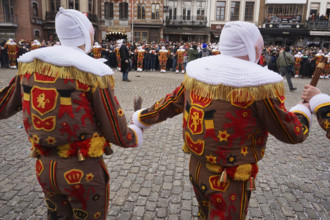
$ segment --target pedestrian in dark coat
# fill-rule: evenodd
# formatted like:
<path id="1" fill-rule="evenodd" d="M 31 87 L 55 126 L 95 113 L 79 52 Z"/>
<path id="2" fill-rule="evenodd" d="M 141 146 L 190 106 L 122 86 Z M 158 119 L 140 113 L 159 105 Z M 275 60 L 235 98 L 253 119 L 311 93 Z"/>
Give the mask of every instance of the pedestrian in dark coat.
<path id="1" fill-rule="evenodd" d="M 119 50 L 121 59 L 121 72 L 123 73 L 123 77 L 122 80 L 125 81 L 130 82 L 129 78 L 128 80 L 129 63 L 129 53 L 128 49 L 126 45 L 127 41 L 125 40 L 123 40 L 123 42 Z"/>
<path id="2" fill-rule="evenodd" d="M 300 74 L 302 78 L 309 78 L 312 76 L 310 75 L 311 69 L 311 63 L 308 57 L 306 56 L 305 56 L 302 58 L 300 70 Z"/>

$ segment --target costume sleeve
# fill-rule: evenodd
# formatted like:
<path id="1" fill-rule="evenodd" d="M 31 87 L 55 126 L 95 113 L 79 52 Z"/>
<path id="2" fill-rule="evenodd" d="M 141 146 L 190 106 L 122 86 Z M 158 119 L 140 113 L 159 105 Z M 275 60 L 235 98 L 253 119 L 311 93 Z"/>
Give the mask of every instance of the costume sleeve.
<path id="1" fill-rule="evenodd" d="M 100 125 L 101 130 L 104 136 L 112 143 L 122 147 L 136 147 L 142 145 L 142 131 L 138 126 L 132 125 L 127 126 L 127 121 L 122 108 L 121 108 L 119 103 L 114 94 L 113 90 L 109 87 L 110 88 L 103 89 L 97 88 L 93 93 L 93 105 L 95 116 L 97 120 Z"/>
<path id="2" fill-rule="evenodd" d="M 184 106 L 184 99 L 185 89 L 182 83 L 181 86 L 177 87 L 172 93 L 168 94 L 157 102 L 147 109 L 142 109 L 134 113 L 132 117 L 133 124 L 139 127 L 143 128 L 147 128 L 151 125 L 164 121 L 168 118 L 171 118 L 183 112 Z"/>
<path id="3" fill-rule="evenodd" d="M 326 136 L 330 139 L 330 96 L 325 94 L 319 94 L 313 97 L 312 97 L 309 103 L 310 103 L 311 110 L 316 114 L 318 121 L 320 125 L 326 132 Z"/>
<path id="4" fill-rule="evenodd" d="M 0 90 L 0 119 L 3 119 L 8 118 L 15 114 L 22 109 L 22 98 L 21 93 L 20 78 L 16 75 L 11 81 L 8 86 Z"/>
<path id="5" fill-rule="evenodd" d="M 303 142 L 309 134 L 309 129 L 311 121 L 311 113 L 309 109 L 303 105 L 299 104 L 295 106 L 289 111 L 286 110 L 284 104 L 284 96 L 283 99 L 271 98 L 256 102 L 257 112 L 259 119 L 264 125 L 267 130 L 278 139 L 286 143 L 294 144 Z"/>

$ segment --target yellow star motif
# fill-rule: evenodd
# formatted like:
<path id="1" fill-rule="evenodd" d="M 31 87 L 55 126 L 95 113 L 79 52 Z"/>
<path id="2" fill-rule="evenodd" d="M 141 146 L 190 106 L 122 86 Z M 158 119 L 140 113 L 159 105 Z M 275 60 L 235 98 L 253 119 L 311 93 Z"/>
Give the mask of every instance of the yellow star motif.
<path id="1" fill-rule="evenodd" d="M 55 137 L 48 136 L 46 140 L 48 144 L 52 144 L 52 145 L 56 143 Z"/>
<path id="2" fill-rule="evenodd" d="M 33 142 L 37 144 L 39 144 L 40 137 L 39 139 L 38 135 L 34 134 L 36 135 L 33 135 Z"/>
<path id="3" fill-rule="evenodd" d="M 216 163 L 216 157 L 214 157 L 214 156 L 210 154 L 209 156 L 206 156 L 207 161 L 211 163 Z"/>
<path id="4" fill-rule="evenodd" d="M 223 131 L 219 130 L 219 133 L 217 137 L 220 139 L 220 143 L 222 141 L 229 141 L 226 139 L 230 136 L 227 132 L 227 130 Z"/>
<path id="5" fill-rule="evenodd" d="M 94 176 L 92 173 L 90 173 L 86 175 L 85 180 L 88 182 L 93 180 Z"/>
<path id="6" fill-rule="evenodd" d="M 122 117 L 124 114 L 123 110 L 120 108 L 120 110 L 119 108 L 117 112 L 119 117 Z"/>
<path id="7" fill-rule="evenodd" d="M 94 215 L 94 219 L 98 219 L 101 215 L 101 213 L 100 212 L 96 212 Z"/>
<path id="8" fill-rule="evenodd" d="M 241 148 L 241 155 L 242 153 L 245 157 L 247 153 L 248 155 L 248 149 L 247 151 L 248 147 L 246 146 L 245 146 Z"/>
<path id="9" fill-rule="evenodd" d="M 324 125 L 325 129 L 329 129 L 330 127 L 330 122 L 327 120 L 325 120 Z"/>

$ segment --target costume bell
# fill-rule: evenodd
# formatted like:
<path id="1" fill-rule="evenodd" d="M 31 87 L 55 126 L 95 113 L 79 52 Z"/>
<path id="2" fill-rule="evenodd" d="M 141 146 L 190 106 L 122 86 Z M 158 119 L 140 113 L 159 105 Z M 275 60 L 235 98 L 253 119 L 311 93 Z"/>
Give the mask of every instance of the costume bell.
<path id="1" fill-rule="evenodd" d="M 114 84 L 113 71 L 105 64 L 87 55 L 91 48 L 94 33 L 91 23 L 85 15 L 76 10 L 60 8 L 55 19 L 56 34 L 61 42 L 61 46 L 43 48 L 29 52 L 20 57 L 18 73 L 6 88 L 2 89 L 0 93 L 0 119 L 7 118 L 22 110 L 24 126 L 32 146 L 32 156 L 37 158 L 35 167 L 37 179 L 43 191 L 48 211 L 48 219 L 82 219 L 86 220 L 97 219 L 106 219 L 109 200 L 109 174 L 102 155 L 111 153 L 110 142 L 126 148 L 139 146 L 142 140 L 142 130 L 133 124 L 128 126 L 123 110 L 114 95 Z"/>
<path id="2" fill-rule="evenodd" d="M 254 24 L 245 22 L 227 22 L 222 31 L 220 42 L 221 55 L 207 57 L 195 60 L 188 63 L 185 77 L 181 85 L 149 108 L 140 110 L 134 113 L 132 119 L 134 124 L 145 129 L 155 124 L 177 115 L 183 112 L 183 129 L 182 133 L 185 147 L 191 154 L 189 168 L 190 178 L 199 206 L 199 215 L 201 219 L 242 219 L 246 217 L 251 191 L 255 189 L 254 181 L 257 177 L 258 169 L 257 162 L 263 158 L 269 133 L 284 142 L 293 144 L 303 142 L 308 135 L 311 116 L 311 111 L 304 105 L 300 103 L 287 112 L 284 103 L 285 98 L 284 94 L 283 79 L 279 74 L 268 70 L 256 64 L 263 48 L 263 40 L 258 29 Z M 246 57 L 243 59 L 235 58 L 235 56 Z"/>

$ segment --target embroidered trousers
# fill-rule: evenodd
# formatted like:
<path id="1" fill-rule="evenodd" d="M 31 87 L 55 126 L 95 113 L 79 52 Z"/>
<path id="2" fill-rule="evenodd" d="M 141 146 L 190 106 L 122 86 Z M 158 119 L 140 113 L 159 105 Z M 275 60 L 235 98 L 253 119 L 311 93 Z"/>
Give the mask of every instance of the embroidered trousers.
<path id="1" fill-rule="evenodd" d="M 41 156 L 36 162 L 36 172 L 37 178 L 43 190 L 48 210 L 47 216 L 49 220 L 75 220 L 106 219 L 109 197 L 109 174 L 102 158 L 87 158 L 83 161 L 78 161 L 76 157 L 66 158 L 60 158 L 56 156 L 50 157 Z"/>
<path id="2" fill-rule="evenodd" d="M 220 179 L 221 173 L 212 173 L 206 168 L 205 164 L 196 159 L 191 155 L 189 169 L 190 175 L 190 179 L 192 183 L 193 187 L 199 206 L 199 215 L 201 219 L 220 220 L 229 219 L 242 220 L 246 218 L 251 191 L 247 191 L 247 181 L 235 181 L 229 178 L 228 179 L 227 183 L 220 183 Z"/>

